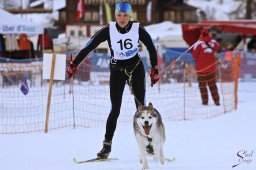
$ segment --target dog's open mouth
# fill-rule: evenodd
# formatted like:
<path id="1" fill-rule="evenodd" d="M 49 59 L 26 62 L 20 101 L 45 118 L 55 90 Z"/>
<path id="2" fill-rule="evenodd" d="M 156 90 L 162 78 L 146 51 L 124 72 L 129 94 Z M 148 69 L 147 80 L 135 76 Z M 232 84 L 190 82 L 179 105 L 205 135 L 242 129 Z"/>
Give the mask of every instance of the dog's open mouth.
<path id="1" fill-rule="evenodd" d="M 149 135 L 150 131 L 152 125 L 144 125 L 146 126 L 142 126 L 146 135 Z"/>

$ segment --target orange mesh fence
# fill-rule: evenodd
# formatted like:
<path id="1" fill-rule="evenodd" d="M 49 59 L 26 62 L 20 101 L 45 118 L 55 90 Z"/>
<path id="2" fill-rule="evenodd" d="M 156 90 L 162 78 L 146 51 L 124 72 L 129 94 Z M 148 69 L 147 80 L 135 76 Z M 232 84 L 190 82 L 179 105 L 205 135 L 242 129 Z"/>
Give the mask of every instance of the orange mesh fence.
<path id="1" fill-rule="evenodd" d="M 208 93 L 209 101 L 207 106 L 202 105 L 201 97 L 198 82 L 197 75 L 193 66 L 186 64 L 176 65 L 161 76 L 158 84 L 151 89 L 148 71 L 146 74 L 146 104 L 152 102 L 154 106 L 162 115 L 164 121 L 203 119 L 210 118 L 230 112 L 237 107 L 237 90 L 239 71 L 239 54 L 234 54 L 232 61 L 225 61 L 215 62 L 218 66 L 216 77 L 218 91 L 220 99 L 220 106 L 215 105 L 208 88 Z M 28 133 L 29 132 L 44 131 L 45 125 L 47 99 L 49 86 L 49 80 L 42 80 L 42 61 L 18 63 L 9 62 L 0 63 L 0 134 Z M 97 67 L 91 64 L 89 60 L 85 60 L 79 67 L 76 75 L 74 81 L 67 80 L 65 81 L 54 81 L 53 87 L 49 119 L 49 130 L 66 127 L 89 127 L 102 125 L 105 126 L 106 120 L 111 108 L 109 89 L 109 79 L 110 73 L 107 67 L 103 68 Z M 124 91 L 120 115 L 119 118 L 119 124 L 132 122 L 133 116 L 136 110 L 134 98 L 130 90 L 128 84 Z M 29 87 L 29 91 L 27 95 L 23 94 L 20 89 L 22 82 L 26 77 Z"/>

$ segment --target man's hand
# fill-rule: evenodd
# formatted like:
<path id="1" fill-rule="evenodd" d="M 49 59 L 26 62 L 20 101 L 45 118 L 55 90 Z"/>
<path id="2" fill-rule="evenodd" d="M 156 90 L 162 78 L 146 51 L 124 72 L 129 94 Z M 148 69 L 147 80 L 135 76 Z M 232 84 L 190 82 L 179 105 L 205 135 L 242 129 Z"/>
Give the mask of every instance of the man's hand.
<path id="1" fill-rule="evenodd" d="M 69 79 L 73 77 L 75 74 L 77 70 L 77 65 L 76 65 L 72 63 L 71 63 L 67 69 L 67 74 Z"/>
<path id="2" fill-rule="evenodd" d="M 153 67 L 154 68 L 151 68 L 150 76 L 151 78 L 151 87 L 153 87 L 153 86 L 157 81 L 158 83 L 159 78 L 159 74 L 158 69 Z"/>

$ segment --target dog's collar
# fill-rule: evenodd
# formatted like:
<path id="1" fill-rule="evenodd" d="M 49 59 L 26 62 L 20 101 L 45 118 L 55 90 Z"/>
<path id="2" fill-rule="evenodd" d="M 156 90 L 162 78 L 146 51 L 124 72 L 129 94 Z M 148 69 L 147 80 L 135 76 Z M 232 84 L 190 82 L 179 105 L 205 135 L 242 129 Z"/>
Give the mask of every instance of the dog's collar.
<path id="1" fill-rule="evenodd" d="M 148 137 L 148 136 L 143 134 L 143 133 L 139 131 L 140 134 L 146 138 L 147 138 L 148 142 L 152 142 L 152 138 Z"/>

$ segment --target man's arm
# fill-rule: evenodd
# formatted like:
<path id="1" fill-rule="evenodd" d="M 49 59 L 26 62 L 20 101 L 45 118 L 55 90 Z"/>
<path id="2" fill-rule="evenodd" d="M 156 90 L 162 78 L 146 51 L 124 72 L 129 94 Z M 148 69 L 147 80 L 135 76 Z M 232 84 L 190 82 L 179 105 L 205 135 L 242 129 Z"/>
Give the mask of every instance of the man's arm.
<path id="1" fill-rule="evenodd" d="M 106 40 L 109 35 L 109 26 L 107 26 L 101 29 L 93 36 L 91 38 L 87 43 L 83 49 L 81 49 L 72 63 L 76 65 L 79 65 L 89 53 L 95 49 L 98 45 Z"/>
<path id="2" fill-rule="evenodd" d="M 143 43 L 146 47 L 148 51 L 150 56 L 150 60 L 151 66 L 152 67 L 150 73 L 151 82 L 151 86 L 152 88 L 154 84 L 158 82 L 159 78 L 158 65 L 158 61 L 156 49 L 150 36 L 148 32 L 141 26 L 139 28 L 139 40 L 143 42 Z"/>
<path id="3" fill-rule="evenodd" d="M 214 44 L 214 49 L 213 47 L 215 53 L 216 52 L 218 51 L 220 47 L 219 43 L 215 40 L 213 40 Z"/>
<path id="4" fill-rule="evenodd" d="M 197 59 L 198 55 L 197 49 L 192 49 L 192 56 L 194 59 L 195 61 Z"/>
<path id="5" fill-rule="evenodd" d="M 157 55 L 156 49 L 151 38 L 149 34 L 145 29 L 144 27 L 140 26 L 139 27 L 139 40 L 142 41 L 142 42 L 146 47 L 149 53 L 150 57 L 150 61 L 152 68 L 155 68 L 157 65 L 158 64 Z"/>
<path id="6" fill-rule="evenodd" d="M 199 56 L 199 53 L 202 49 L 202 45 L 203 41 L 197 41 L 194 45 L 194 46 L 191 51 L 192 51 L 192 57 L 195 59 L 193 60 L 197 60 Z"/>

